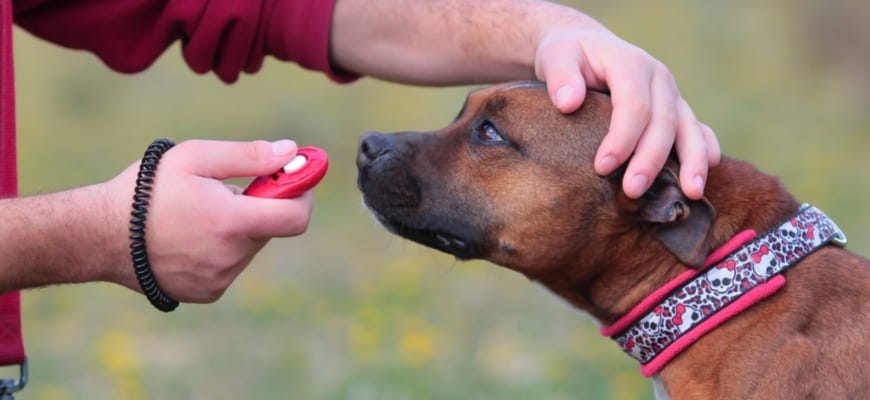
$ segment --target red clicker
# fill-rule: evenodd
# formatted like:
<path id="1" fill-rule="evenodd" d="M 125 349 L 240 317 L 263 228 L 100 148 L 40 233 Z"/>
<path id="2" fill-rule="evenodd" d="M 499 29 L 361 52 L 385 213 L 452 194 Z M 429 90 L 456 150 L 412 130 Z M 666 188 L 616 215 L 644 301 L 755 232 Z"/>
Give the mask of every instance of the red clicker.
<path id="1" fill-rule="evenodd" d="M 258 197 L 281 199 L 286 199 L 298 197 L 319 183 L 326 173 L 328 168 L 328 156 L 324 150 L 314 147 L 303 147 L 298 149 L 297 154 L 280 170 L 268 176 L 261 176 L 254 179 L 242 194 Z"/>

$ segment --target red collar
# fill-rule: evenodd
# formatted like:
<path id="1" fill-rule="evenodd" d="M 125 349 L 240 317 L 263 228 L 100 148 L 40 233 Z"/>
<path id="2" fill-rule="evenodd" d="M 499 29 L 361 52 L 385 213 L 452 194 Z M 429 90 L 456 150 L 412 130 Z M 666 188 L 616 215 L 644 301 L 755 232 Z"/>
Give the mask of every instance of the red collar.
<path id="1" fill-rule="evenodd" d="M 656 374 L 674 357 L 705 334 L 727 320 L 779 290 L 786 283 L 782 272 L 816 250 L 830 243 L 845 246 L 846 236 L 829 217 L 813 206 L 804 203 L 796 215 L 759 238 L 752 230 L 741 232 L 707 258 L 704 268 L 687 271 L 651 294 L 615 323 L 601 329 L 601 334 L 612 338 L 627 354 L 641 362 L 641 373 L 646 377 Z"/>

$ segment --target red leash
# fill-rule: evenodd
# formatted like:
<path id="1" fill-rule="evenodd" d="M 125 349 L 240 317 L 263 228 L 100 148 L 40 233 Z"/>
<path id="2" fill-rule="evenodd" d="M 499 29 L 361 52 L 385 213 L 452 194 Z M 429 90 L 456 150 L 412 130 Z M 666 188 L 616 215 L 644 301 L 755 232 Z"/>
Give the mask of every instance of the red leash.
<path id="1" fill-rule="evenodd" d="M 11 0 L 0 0 L 0 197 L 17 197 L 17 177 L 15 131 L 15 116 L 12 41 L 12 9 Z M 20 292 L 16 291 L 0 295 L 0 366 L 19 365 L 21 373 L 20 378 L 0 378 L 0 400 L 13 399 L 12 394 L 22 389 L 27 382 L 27 366 L 21 327 L 20 304 Z"/>

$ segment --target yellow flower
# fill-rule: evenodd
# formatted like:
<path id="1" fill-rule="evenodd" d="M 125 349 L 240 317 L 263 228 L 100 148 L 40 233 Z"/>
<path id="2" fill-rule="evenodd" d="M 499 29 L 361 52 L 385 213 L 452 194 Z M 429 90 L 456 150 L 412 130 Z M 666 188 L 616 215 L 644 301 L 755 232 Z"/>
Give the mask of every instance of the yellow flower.
<path id="1" fill-rule="evenodd" d="M 109 376 L 115 385 L 116 397 L 133 400 L 137 400 L 146 398 L 144 387 L 142 383 L 142 360 L 137 351 L 135 342 L 131 336 L 121 331 L 107 331 L 96 343 L 96 354 L 99 364 L 105 368 Z"/>
<path id="2" fill-rule="evenodd" d="M 399 343 L 399 348 L 402 361 L 409 366 L 421 366 L 428 362 L 434 357 L 435 349 L 434 330 L 425 322 L 418 319 L 410 319 L 403 321 Z"/>

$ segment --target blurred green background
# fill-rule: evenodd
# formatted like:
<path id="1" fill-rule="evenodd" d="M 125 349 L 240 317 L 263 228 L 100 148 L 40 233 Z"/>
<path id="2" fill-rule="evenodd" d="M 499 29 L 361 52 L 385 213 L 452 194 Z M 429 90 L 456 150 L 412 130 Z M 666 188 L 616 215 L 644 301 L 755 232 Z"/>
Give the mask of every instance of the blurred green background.
<path id="1" fill-rule="evenodd" d="M 464 263 L 388 234 L 367 214 L 354 185 L 356 138 L 366 130 L 436 129 L 452 120 L 470 88 L 412 88 L 366 79 L 348 86 L 337 86 L 318 74 L 270 59 L 262 72 L 226 87 L 212 75 L 196 76 L 183 63 L 176 45 L 146 72 L 129 77 L 108 70 L 94 56 L 41 42 L 18 29 L 16 43 L 21 188 L 24 195 L 52 191 L 109 179 L 135 160 L 154 137 L 242 140 L 292 138 L 301 144 L 324 147 L 331 156 L 331 170 L 316 191 L 315 212 L 307 235 L 272 241 L 215 305 L 184 305 L 168 316 L 153 310 L 141 295 L 107 283 L 30 290 L 23 295 L 23 319 L 32 380 L 20 399 L 439 399 L 652 399 L 651 384 L 640 376 L 635 363 L 598 335 L 592 320 L 521 276 L 482 262 Z M 870 255 L 870 167 L 870 3 L 859 1 L 630 1 L 570 3 L 590 13 L 626 39 L 668 64 L 696 114 L 716 131 L 726 154 L 749 160 L 782 179 L 799 199 L 812 202 L 836 219 L 849 236 L 851 250 Z"/>

